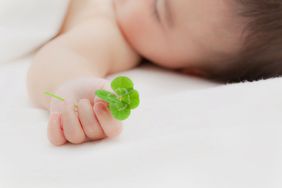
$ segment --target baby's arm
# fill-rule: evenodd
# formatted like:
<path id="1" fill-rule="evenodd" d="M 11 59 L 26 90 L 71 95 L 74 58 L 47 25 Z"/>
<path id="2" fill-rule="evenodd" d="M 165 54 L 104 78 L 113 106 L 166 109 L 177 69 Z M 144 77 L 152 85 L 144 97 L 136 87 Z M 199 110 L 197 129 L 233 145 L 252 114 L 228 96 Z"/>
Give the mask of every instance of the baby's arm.
<path id="1" fill-rule="evenodd" d="M 90 20 L 80 24 L 54 39 L 44 46 L 36 55 L 28 73 L 28 90 L 32 100 L 36 105 L 44 108 L 50 110 L 50 118 L 48 128 L 48 137 L 51 143 L 55 145 L 61 145 L 67 142 L 78 144 L 90 140 L 95 140 L 107 137 L 112 137 L 118 135 L 121 131 L 121 124 L 113 118 L 107 108 L 96 98 L 94 101 L 94 94 L 96 89 L 107 89 L 103 87 L 105 80 L 99 78 L 109 74 L 129 69 L 137 65 L 139 61 L 139 57 L 127 44 L 123 38 L 115 23 L 110 20 L 104 19 Z M 53 92 L 65 98 L 66 103 L 53 99 L 44 95 L 45 91 Z M 77 113 L 73 112 L 73 103 L 77 103 L 78 108 Z"/>
<path id="2" fill-rule="evenodd" d="M 88 20 L 60 35 L 41 48 L 35 56 L 32 64 L 28 73 L 28 90 L 32 100 L 36 105 L 48 109 L 49 107 L 50 99 L 42 94 L 46 91 L 52 92 L 62 84 L 70 80 L 85 77 L 103 77 L 109 74 L 129 69 L 135 67 L 139 61 L 139 57 L 128 45 L 122 36 L 115 22 L 109 19 L 98 18 L 98 19 Z"/>

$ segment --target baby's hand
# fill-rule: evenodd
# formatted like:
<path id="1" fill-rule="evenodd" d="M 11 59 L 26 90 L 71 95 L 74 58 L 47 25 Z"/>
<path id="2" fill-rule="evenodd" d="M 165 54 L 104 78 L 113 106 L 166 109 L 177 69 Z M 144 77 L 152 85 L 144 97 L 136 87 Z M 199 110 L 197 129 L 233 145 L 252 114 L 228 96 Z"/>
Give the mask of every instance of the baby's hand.
<path id="1" fill-rule="evenodd" d="M 103 138 L 116 136 L 120 134 L 122 129 L 121 123 L 113 118 L 107 107 L 107 103 L 95 96 L 95 91 L 99 89 L 103 89 L 111 91 L 109 84 L 105 79 L 95 78 L 84 78 L 70 81 L 62 85 L 53 93 L 64 98 L 64 102 L 55 99 L 51 99 L 50 108 L 50 118 L 48 126 L 48 137 L 51 143 L 55 145 L 62 145 L 68 142 L 75 144 L 79 144 L 88 141 L 103 139 Z"/>

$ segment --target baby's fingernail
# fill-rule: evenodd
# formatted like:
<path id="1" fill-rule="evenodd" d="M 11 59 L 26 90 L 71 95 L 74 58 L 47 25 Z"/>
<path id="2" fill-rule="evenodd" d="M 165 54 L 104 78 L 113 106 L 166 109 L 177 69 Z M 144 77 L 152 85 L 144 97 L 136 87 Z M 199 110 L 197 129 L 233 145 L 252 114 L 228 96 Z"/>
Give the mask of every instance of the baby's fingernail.
<path id="1" fill-rule="evenodd" d="M 107 111 L 106 106 L 101 102 L 99 102 L 95 104 L 94 107 L 95 112 L 99 113 L 103 113 Z"/>

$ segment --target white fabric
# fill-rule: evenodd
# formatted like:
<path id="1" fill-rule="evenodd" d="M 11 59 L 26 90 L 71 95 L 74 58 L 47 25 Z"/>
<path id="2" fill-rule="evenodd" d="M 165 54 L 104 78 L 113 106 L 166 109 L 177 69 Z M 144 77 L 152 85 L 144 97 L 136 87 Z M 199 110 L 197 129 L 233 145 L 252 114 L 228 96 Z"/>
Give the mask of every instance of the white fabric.
<path id="1" fill-rule="evenodd" d="M 48 115 L 45 111 L 31 107 L 26 93 L 25 84 L 26 72 L 30 63 L 30 58 L 20 59 L 15 62 L 7 61 L 27 53 L 37 47 L 50 38 L 56 33 L 64 16 L 64 11 L 68 2 L 64 0 L 1 0 L 0 5 L 0 62 L 9 62 L 0 66 L 0 149 L 0 187 L 30 187 L 46 187 L 75 188 L 87 185 L 91 187 L 135 187 L 171 187 L 211 188 L 282 188 L 282 128 L 281 124 L 282 104 L 282 79 L 274 79 L 266 81 L 228 85 L 221 85 L 177 74 L 149 66 L 145 66 L 122 74 L 130 76 L 134 81 L 141 95 L 141 105 L 124 124 L 124 132 L 119 138 L 80 145 L 66 145 L 62 147 L 53 147 L 47 139 L 47 127 Z"/>
<path id="2" fill-rule="evenodd" d="M 0 63 L 6 62 L 24 55 L 39 47 L 39 46 L 56 35 L 60 28 L 67 9 L 68 0 L 1 0 L 0 3 Z"/>
<path id="3" fill-rule="evenodd" d="M 46 112 L 32 107 L 28 101 L 25 88 L 25 75 L 31 59 L 25 59 L 20 61 L 0 66 L 0 146 L 1 150 L 0 159 L 0 187 L 59 187 L 63 188 L 76 187 L 124 187 L 155 187 L 227 188 L 282 188 L 282 128 L 281 124 L 282 102 L 282 79 L 275 79 L 251 83 L 244 83 L 232 85 L 220 85 L 172 73 L 149 66 L 145 66 L 122 74 L 132 77 L 141 94 L 141 105 L 124 124 L 124 132 L 119 138 L 80 145 L 66 145 L 62 147 L 55 147 L 48 143 L 46 132 L 48 116 Z"/>

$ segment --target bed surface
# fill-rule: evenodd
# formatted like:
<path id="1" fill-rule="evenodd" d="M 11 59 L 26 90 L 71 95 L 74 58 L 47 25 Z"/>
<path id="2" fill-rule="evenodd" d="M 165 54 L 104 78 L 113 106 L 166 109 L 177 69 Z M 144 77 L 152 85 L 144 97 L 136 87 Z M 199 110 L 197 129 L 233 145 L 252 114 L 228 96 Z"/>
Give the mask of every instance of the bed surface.
<path id="1" fill-rule="evenodd" d="M 124 124 L 124 130 L 121 136 L 115 139 L 89 143 L 81 145 L 65 145 L 61 147 L 53 147 L 47 139 L 47 126 L 48 116 L 47 112 L 33 107 L 30 103 L 26 93 L 25 84 L 26 73 L 31 62 L 31 56 L 19 58 L 41 46 L 56 35 L 60 28 L 68 6 L 68 0 L 27 0 L 23 1 L 13 0 L 0 0 L 0 7 L 0 148 L 0 188 L 45 187 L 75 188 L 82 187 L 93 187 L 106 188 L 111 187 L 134 188 L 143 187 L 232 188 L 282 188 L 282 182 L 282 112 L 282 78 L 272 79 L 258 82 L 223 85 L 174 73 L 149 65 L 144 65 L 135 69 L 121 74 L 126 75 L 133 79 L 141 95 L 141 105 Z"/>
<path id="2" fill-rule="evenodd" d="M 198 188 L 253 187 L 257 188 L 262 187 L 277 188 L 282 186 L 282 130 L 281 126 L 282 92 L 282 79 L 274 79 L 251 83 L 245 83 L 230 85 L 222 85 L 174 73 L 149 65 L 144 65 L 136 69 L 120 74 L 129 76 L 133 79 L 141 94 L 142 104 L 124 124 L 124 131 L 120 137 L 110 140 L 106 140 L 79 145 L 67 145 L 60 147 L 53 147 L 47 139 L 47 125 L 48 115 L 45 111 L 32 107 L 27 96 L 25 86 L 25 75 L 31 60 L 30 56 L 15 61 L 0 65 L 0 102 L 1 106 L 0 119 L 0 146 L 1 150 L 0 161 L 0 187 L 61 187 L 78 187 L 82 185 L 108 187 L 132 187 L 157 186 L 168 187 L 177 186 Z"/>

